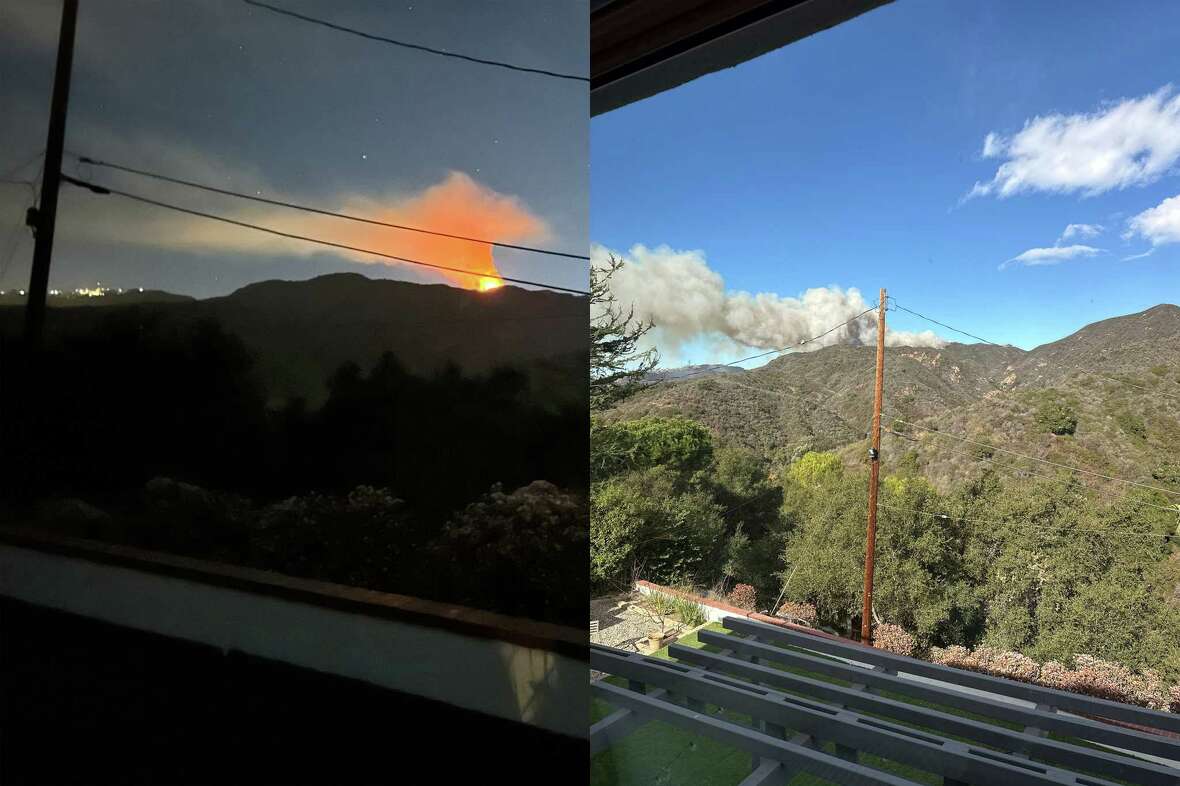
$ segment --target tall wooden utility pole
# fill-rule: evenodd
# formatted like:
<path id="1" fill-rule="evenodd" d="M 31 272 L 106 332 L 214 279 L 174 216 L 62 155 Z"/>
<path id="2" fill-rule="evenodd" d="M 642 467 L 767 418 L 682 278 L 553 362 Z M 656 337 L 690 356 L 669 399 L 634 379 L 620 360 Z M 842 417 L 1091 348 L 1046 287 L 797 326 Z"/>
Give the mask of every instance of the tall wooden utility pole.
<path id="1" fill-rule="evenodd" d="M 35 245 L 26 306 L 25 337 L 29 349 L 34 350 L 39 347 L 43 334 L 50 264 L 52 253 L 65 133 L 76 23 L 78 0 L 64 0 L 59 38 L 55 75 L 39 205 L 31 215 L 35 238 Z"/>
<path id="2" fill-rule="evenodd" d="M 883 393 L 885 318 L 887 295 L 883 287 L 879 294 L 879 304 L 877 322 L 877 342 L 873 413 L 871 432 L 870 463 L 870 475 L 868 499 L 868 522 L 867 526 L 861 640 L 868 645 L 872 643 L 872 602 L 877 514 L 878 486 L 880 463 L 879 459 L 881 428 L 881 416 Z"/>

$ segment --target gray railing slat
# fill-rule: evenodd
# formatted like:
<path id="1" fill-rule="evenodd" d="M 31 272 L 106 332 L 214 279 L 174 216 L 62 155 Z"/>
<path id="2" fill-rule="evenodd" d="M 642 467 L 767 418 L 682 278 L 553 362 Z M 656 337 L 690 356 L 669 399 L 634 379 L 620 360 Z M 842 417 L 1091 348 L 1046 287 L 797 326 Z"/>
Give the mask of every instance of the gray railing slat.
<path id="1" fill-rule="evenodd" d="M 721 644 L 738 652 L 759 651 L 764 659 L 785 663 L 852 682 L 862 682 L 872 686 L 992 718 L 1024 725 L 1033 725 L 1045 730 L 1171 759 L 1180 759 L 1180 742 L 1163 736 L 1142 732 L 1089 719 L 1021 707 L 1001 700 L 977 696 L 871 670 L 823 657 L 763 644 L 758 644 L 733 636 L 702 631 L 697 636 L 703 641 L 717 646 Z"/>
<path id="2" fill-rule="evenodd" d="M 1074 784 L 1074 774 L 1049 765 L 1032 764 L 1007 754 L 976 750 L 956 741 L 940 738 L 935 732 L 920 732 L 895 723 L 833 708 L 822 709 L 779 691 L 751 684 L 746 687 L 729 680 L 722 682 L 703 670 L 687 673 L 663 669 L 656 659 L 635 658 L 623 652 L 614 657 L 595 653 L 591 656 L 595 668 L 617 675 L 641 680 L 679 694 L 695 693 L 702 700 L 748 715 L 757 720 L 770 720 L 785 727 L 805 732 L 820 740 L 840 740 L 852 748 L 911 765 L 923 770 L 975 783 L 1040 784 Z M 1093 783 L 1111 783 L 1094 779 Z"/>
<path id="3" fill-rule="evenodd" d="M 816 697 L 822 700 L 882 715 L 906 722 L 972 739 L 979 743 L 1004 749 L 1019 757 L 1029 751 L 1044 760 L 1062 767 L 1079 767 L 1112 778 L 1157 786 L 1174 786 L 1180 773 L 1167 767 L 1133 758 L 1047 738 L 1044 732 L 1019 732 L 995 725 L 863 691 L 822 681 L 763 665 L 753 666 L 746 661 L 674 644 L 670 653 L 681 662 L 709 668 L 715 673 L 736 674 L 753 681 Z"/>
<path id="4" fill-rule="evenodd" d="M 1024 700 L 1053 706 L 1061 710 L 1107 718 L 1172 732 L 1180 733 L 1180 715 L 1155 710 L 1045 687 L 928 662 L 849 642 L 802 633 L 736 617 L 726 617 L 720 622 L 725 628 L 751 636 L 864 662 L 882 665 L 888 668 Z"/>

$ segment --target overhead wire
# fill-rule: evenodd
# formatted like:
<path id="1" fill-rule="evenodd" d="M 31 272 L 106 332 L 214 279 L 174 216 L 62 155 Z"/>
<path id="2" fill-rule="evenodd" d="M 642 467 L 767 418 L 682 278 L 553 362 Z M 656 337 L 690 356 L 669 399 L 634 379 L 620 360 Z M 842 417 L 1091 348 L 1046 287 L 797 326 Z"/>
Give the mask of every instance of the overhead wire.
<path id="1" fill-rule="evenodd" d="M 950 448 L 942 448 L 948 452 L 967 457 L 977 461 L 982 461 L 994 465 L 1000 469 L 1006 470 L 1017 477 L 1033 476 L 1056 481 L 1057 476 L 1009 463 L 1000 462 L 992 458 Z M 1145 500 L 1124 498 L 1125 501 L 1131 504 L 1154 508 L 1173 513 L 1180 511 L 1180 506 L 1169 506 L 1161 505 Z M 916 443 L 921 441 L 909 435 L 903 434 L 882 426 L 883 432 L 892 436 Z"/>
<path id="2" fill-rule="evenodd" d="M 976 440 L 960 435 L 934 428 L 924 426 L 903 419 L 890 412 L 892 418 L 897 422 L 914 427 L 933 434 L 1016 456 L 1021 458 L 1087 475 L 1167 494 L 1180 496 L 1180 492 L 1127 479 L 1034 456 Z"/>
<path id="3" fill-rule="evenodd" d="M 1073 370 L 1105 378 L 1125 385 L 1179 400 L 1180 395 L 1137 384 L 1112 375 L 1056 361 L 1058 365 Z M 897 303 L 891 296 L 887 296 L 889 300 L 893 302 L 894 307 L 927 321 L 953 331 L 977 340 L 986 344 L 1002 348 L 1008 348 L 1012 346 L 997 343 L 931 318 Z"/>
<path id="4" fill-rule="evenodd" d="M 803 339 L 795 343 L 725 363 L 717 364 L 711 364 L 707 367 L 675 377 L 670 377 L 654 381 L 645 387 L 649 388 L 662 384 L 680 382 L 695 376 L 712 373 L 718 368 L 737 366 L 742 363 L 786 352 L 816 341 L 857 320 L 876 309 L 877 305 L 873 306 L 815 336 Z"/>
<path id="5" fill-rule="evenodd" d="M 288 232 L 169 203 L 112 187 L 101 185 L 63 174 L 62 179 L 67 182 L 99 194 L 113 194 L 138 202 L 285 238 L 397 261 L 413 265 L 471 276 L 478 279 L 487 278 L 585 296 L 590 296 L 589 291 L 547 283 L 438 264 L 322 239 Z"/>
<path id="6" fill-rule="evenodd" d="M 1075 533 L 1095 534 L 1110 537 L 1142 538 L 1147 539 L 1180 539 L 1180 534 L 1162 533 L 1120 532 L 1108 529 L 1082 528 L 1067 527 L 1063 528 L 1052 528 L 1033 525 L 1024 527 L 1022 531 L 1031 532 L 1040 532 L 1063 535 L 1069 535 Z M 990 518 L 975 518 L 924 511 L 879 503 L 880 508 L 893 511 L 910 513 L 947 521 L 957 521 L 975 523 L 1003 524 L 1007 523 L 1020 524 L 1009 520 Z"/>
<path id="7" fill-rule="evenodd" d="M 375 34 L 342 25 L 318 18 L 302 14 L 258 0 L 242 0 L 248 5 L 333 30 L 358 36 L 370 40 L 389 44 L 404 48 L 483 65 L 571 81 L 590 82 L 589 77 L 539 68 L 521 66 L 503 61 L 473 56 Z"/>
<path id="8" fill-rule="evenodd" d="M 44 149 L 27 158 L 20 164 L 10 169 L 0 177 L 0 179 L 7 180 L 15 178 L 18 173 L 40 158 L 44 156 Z"/>
<path id="9" fill-rule="evenodd" d="M 249 194 L 113 162 L 106 161 L 82 155 L 75 154 L 80 163 L 116 170 L 209 192 L 281 207 L 378 226 L 477 243 L 508 249 L 572 259 L 589 261 L 591 256 L 503 242 L 445 232 L 417 226 L 396 223 L 348 214 L 307 205 Z"/>
<path id="10" fill-rule="evenodd" d="M 12 262 L 24 236 L 22 229 L 25 225 L 26 213 L 22 212 L 18 214 L 15 222 L 8 235 L 3 255 L 0 259 L 0 286 L 4 282 Z M 31 198 L 25 208 L 31 208 L 35 206 L 39 197 L 39 186 L 43 178 L 44 161 L 41 165 L 35 178 L 31 181 L 20 181 L 6 180 L 1 182 L 16 183 L 29 187 Z M 43 150 L 10 172 L 15 174 L 43 156 Z"/>

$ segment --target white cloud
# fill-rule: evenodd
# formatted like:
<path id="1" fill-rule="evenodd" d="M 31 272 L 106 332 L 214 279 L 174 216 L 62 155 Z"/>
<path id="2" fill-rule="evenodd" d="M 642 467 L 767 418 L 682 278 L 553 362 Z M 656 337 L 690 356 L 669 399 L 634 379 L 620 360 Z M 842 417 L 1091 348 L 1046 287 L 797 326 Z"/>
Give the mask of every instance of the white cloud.
<path id="1" fill-rule="evenodd" d="M 966 197 L 993 195 L 1002 198 L 1029 191 L 1056 193 L 1080 192 L 1087 196 L 1152 182 L 1169 172 L 1180 158 L 1180 96 L 1168 85 L 1150 94 L 1106 104 L 1093 113 L 1055 114 L 1034 117 L 1009 138 L 992 131 L 985 138 L 983 152 L 984 157 L 1004 159 L 990 181 L 976 183 Z"/>
<path id="2" fill-rule="evenodd" d="M 1002 270 L 1015 265 L 1033 266 L 1052 265 L 1078 257 L 1090 257 L 1102 252 L 1100 249 L 1084 245 L 1072 245 L 1070 246 L 1057 246 L 1042 248 L 1032 248 L 1006 261 L 998 267 Z"/>
<path id="3" fill-rule="evenodd" d="M 684 346 L 691 343 L 715 354 L 706 362 L 727 362 L 746 348 L 769 350 L 796 344 L 853 318 L 870 307 L 856 288 L 822 287 L 808 289 L 797 297 L 784 297 L 772 292 L 755 293 L 727 290 L 722 275 L 709 267 L 703 251 L 673 249 L 665 245 L 653 248 L 638 244 L 623 255 L 596 244 L 592 249 L 592 264 L 601 267 L 611 253 L 627 263 L 611 280 L 611 290 L 623 308 L 633 308 L 637 319 L 654 322 L 657 328 L 649 335 L 668 359 L 682 359 Z M 876 336 L 875 315 L 868 314 L 802 348 L 808 349 L 842 343 L 872 343 Z M 887 330 L 886 344 L 895 345 L 942 347 L 946 342 L 929 330 L 921 333 Z"/>
<path id="4" fill-rule="evenodd" d="M 1128 238 L 1138 236 L 1150 241 L 1153 248 L 1168 243 L 1180 242 L 1180 194 L 1164 200 L 1159 204 L 1136 215 L 1128 220 L 1128 230 L 1124 237 Z"/>
<path id="5" fill-rule="evenodd" d="M 1058 240 L 1058 245 L 1063 241 L 1076 237 L 1084 239 L 1094 237 L 1102 233 L 1104 229 L 1103 225 L 1079 223 L 1080 224 L 1069 224 L 1062 233 Z"/>
<path id="6" fill-rule="evenodd" d="M 994 132 L 989 132 L 986 136 L 981 154 L 983 158 L 994 158 L 999 156 L 1003 151 L 1004 146 L 1002 137 Z"/>

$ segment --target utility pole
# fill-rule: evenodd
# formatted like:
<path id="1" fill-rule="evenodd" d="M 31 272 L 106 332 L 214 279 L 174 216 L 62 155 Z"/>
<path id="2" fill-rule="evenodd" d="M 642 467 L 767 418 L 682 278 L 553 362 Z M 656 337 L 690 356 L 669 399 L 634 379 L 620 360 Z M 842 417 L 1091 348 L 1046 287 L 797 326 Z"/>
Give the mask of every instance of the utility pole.
<path id="1" fill-rule="evenodd" d="M 868 498 L 868 520 L 866 538 L 865 567 L 861 635 L 861 640 L 866 644 L 872 644 L 872 596 L 874 573 L 875 541 L 877 520 L 878 485 L 880 464 L 879 458 L 881 429 L 881 416 L 883 393 L 885 320 L 887 298 L 886 289 L 880 289 L 877 322 L 877 344 L 873 412 L 870 451 L 870 476 Z"/>
<path id="2" fill-rule="evenodd" d="M 65 133 L 76 23 L 78 0 L 63 0 L 63 6 L 43 173 L 39 206 L 30 213 L 30 222 L 35 234 L 35 245 L 26 306 L 25 339 L 29 350 L 35 351 L 41 344 L 44 325 L 50 264 L 52 253 Z"/>

